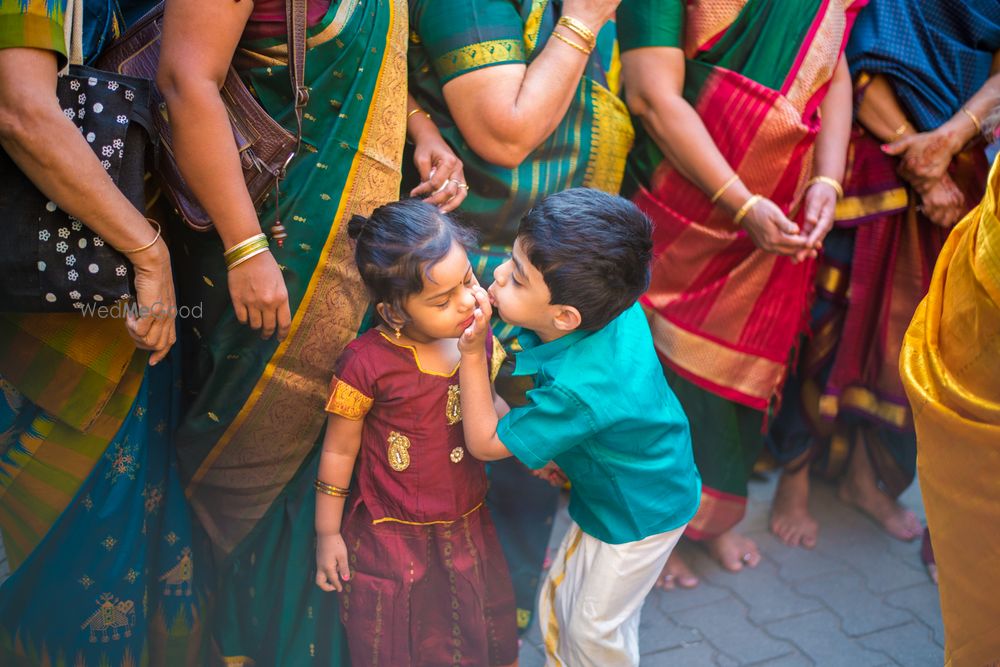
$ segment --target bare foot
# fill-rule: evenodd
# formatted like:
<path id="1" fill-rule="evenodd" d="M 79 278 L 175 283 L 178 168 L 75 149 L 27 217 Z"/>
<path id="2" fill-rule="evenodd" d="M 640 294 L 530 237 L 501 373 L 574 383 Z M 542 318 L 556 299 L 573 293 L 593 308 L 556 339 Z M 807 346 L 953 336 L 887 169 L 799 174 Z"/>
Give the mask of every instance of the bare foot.
<path id="1" fill-rule="evenodd" d="M 772 505 L 769 525 L 772 533 L 788 546 L 799 546 L 809 549 L 815 548 L 818 532 L 818 524 L 808 511 L 809 477 L 809 467 L 805 465 L 795 472 L 782 471 Z"/>
<path id="2" fill-rule="evenodd" d="M 905 508 L 878 488 L 868 454 L 864 447 L 859 443 L 854 449 L 850 459 L 848 472 L 839 486 L 838 495 L 843 502 L 853 505 L 870 516 L 891 536 L 902 541 L 911 541 L 921 536 L 923 528 L 919 520 L 913 512 Z"/>
<path id="3" fill-rule="evenodd" d="M 672 590 L 676 587 L 691 589 L 698 585 L 699 580 L 675 550 L 671 554 L 660 575 L 656 583 L 656 587 L 663 590 Z"/>
<path id="4" fill-rule="evenodd" d="M 726 569 L 734 572 L 742 570 L 744 566 L 754 568 L 759 564 L 761 557 L 757 545 L 750 539 L 734 531 L 730 530 L 715 538 L 704 541 L 706 546 L 711 555 Z"/>

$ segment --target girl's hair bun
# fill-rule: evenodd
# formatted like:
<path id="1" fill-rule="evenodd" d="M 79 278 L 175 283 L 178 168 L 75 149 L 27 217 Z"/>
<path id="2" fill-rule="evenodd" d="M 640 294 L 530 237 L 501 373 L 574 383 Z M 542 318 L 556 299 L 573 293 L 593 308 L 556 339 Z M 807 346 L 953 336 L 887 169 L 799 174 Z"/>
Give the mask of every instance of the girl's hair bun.
<path id="1" fill-rule="evenodd" d="M 369 219 L 364 216 L 355 214 L 351 218 L 348 223 L 347 231 L 348 235 L 351 239 L 358 239 Z"/>

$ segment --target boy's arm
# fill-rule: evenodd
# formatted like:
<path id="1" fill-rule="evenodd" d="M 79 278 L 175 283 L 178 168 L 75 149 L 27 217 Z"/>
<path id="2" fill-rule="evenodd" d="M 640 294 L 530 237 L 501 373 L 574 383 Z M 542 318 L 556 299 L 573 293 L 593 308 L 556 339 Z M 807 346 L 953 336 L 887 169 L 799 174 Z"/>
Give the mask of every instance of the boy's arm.
<path id="1" fill-rule="evenodd" d="M 480 287 L 475 287 L 475 294 L 478 305 L 474 314 L 474 322 L 463 334 L 459 341 L 461 360 L 459 373 L 462 420 L 467 450 L 478 459 L 488 461 L 510 457 L 511 453 L 498 437 L 497 432 L 499 406 L 494 400 L 500 400 L 504 407 L 502 399 L 495 399 L 490 379 L 485 343 L 486 336 L 490 334 L 489 322 L 492 312 L 487 293 Z"/>

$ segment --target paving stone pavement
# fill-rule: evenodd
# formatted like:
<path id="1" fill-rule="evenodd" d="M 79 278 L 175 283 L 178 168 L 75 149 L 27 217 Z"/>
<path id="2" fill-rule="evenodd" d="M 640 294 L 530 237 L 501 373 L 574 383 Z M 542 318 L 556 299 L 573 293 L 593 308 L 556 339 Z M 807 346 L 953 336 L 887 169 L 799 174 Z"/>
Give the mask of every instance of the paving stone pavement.
<path id="1" fill-rule="evenodd" d="M 937 590 L 927 577 L 919 557 L 919 541 L 904 544 L 887 536 L 875 524 L 837 499 L 835 486 L 814 479 L 810 508 L 820 523 L 819 543 L 814 551 L 787 548 L 769 534 L 766 521 L 778 474 L 772 473 L 751 484 L 748 514 L 740 529 L 756 540 L 764 557 L 759 567 L 736 574 L 722 570 L 698 546 L 683 542 L 677 547 L 702 578 L 696 590 L 653 591 L 645 603 L 640 630 L 641 666 L 646 667 L 725 667 L 741 665 L 844 667 L 899 665 L 907 667 L 940 666 L 943 662 L 943 634 Z M 546 660 L 537 624 L 525 635 L 520 654 L 520 667 L 541 667 Z M 552 541 L 553 554 L 570 521 L 563 505 L 555 524 Z M 902 502 L 924 518 L 917 484 L 903 495 Z"/>

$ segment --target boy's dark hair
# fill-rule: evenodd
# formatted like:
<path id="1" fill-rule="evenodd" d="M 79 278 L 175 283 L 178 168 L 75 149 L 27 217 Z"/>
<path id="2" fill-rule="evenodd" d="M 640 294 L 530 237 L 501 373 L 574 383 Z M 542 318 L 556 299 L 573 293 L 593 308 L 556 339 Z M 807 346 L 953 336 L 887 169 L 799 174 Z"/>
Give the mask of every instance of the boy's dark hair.
<path id="1" fill-rule="evenodd" d="M 588 188 L 574 188 L 546 197 L 526 214 L 520 223 L 518 237 L 529 260 L 542 274 L 551 294 L 550 303 L 575 306 L 583 317 L 579 329 L 592 331 L 602 328 L 634 303 L 649 286 L 652 252 L 652 223 L 631 201 Z"/>
<path id="2" fill-rule="evenodd" d="M 455 242 L 468 248 L 475 242 L 474 234 L 454 221 L 435 207 L 418 199 L 408 199 L 387 204 L 375 209 L 369 218 L 356 215 L 348 222 L 348 236 L 356 241 L 355 259 L 359 272 L 373 302 L 388 304 L 399 317 L 408 318 L 402 305 L 407 297 L 421 291 L 424 285 L 423 280 L 432 267 L 446 256 Z"/>

